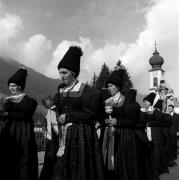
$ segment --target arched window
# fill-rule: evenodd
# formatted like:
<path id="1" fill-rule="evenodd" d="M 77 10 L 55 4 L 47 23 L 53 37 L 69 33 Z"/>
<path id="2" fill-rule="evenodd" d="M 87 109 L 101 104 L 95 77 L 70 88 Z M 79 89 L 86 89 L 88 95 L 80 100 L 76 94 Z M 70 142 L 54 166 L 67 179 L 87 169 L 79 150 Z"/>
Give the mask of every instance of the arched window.
<path id="1" fill-rule="evenodd" d="M 159 78 L 155 77 L 153 79 L 153 85 L 154 87 L 158 87 L 158 79 Z"/>

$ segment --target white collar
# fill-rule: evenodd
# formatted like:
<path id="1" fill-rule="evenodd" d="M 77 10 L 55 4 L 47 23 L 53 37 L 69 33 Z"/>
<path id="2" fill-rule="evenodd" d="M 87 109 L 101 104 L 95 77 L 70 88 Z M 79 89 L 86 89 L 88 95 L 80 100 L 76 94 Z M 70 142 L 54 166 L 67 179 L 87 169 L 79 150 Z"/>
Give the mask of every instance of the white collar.
<path id="1" fill-rule="evenodd" d="M 154 110 L 152 106 L 151 106 L 147 108 L 145 108 L 145 112 L 150 112 Z"/>
<path id="2" fill-rule="evenodd" d="M 82 83 L 80 82 L 74 81 L 71 86 L 67 87 L 68 88 L 65 87 L 61 89 L 60 88 L 60 93 L 64 92 L 68 92 L 70 90 L 72 92 L 79 92 L 80 88 Z"/>
<path id="3" fill-rule="evenodd" d="M 107 105 L 109 105 L 113 104 L 114 105 L 115 104 L 116 106 L 119 102 L 120 104 L 121 98 L 121 94 L 122 93 L 118 92 L 116 94 L 105 101 L 106 106 Z"/>
<path id="4" fill-rule="evenodd" d="M 49 108 L 52 110 L 57 107 L 54 105 L 53 106 Z"/>
<path id="5" fill-rule="evenodd" d="M 17 103 L 21 101 L 25 95 L 25 93 L 20 93 L 22 94 L 14 95 L 10 96 L 5 99 L 12 101 L 10 102 L 14 102 Z"/>

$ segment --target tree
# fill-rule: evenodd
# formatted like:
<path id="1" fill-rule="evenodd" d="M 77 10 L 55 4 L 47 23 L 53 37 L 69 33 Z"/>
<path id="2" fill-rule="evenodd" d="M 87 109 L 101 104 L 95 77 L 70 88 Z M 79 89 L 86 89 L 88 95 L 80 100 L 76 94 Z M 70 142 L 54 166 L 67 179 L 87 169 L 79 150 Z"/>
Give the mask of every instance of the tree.
<path id="1" fill-rule="evenodd" d="M 126 68 L 123 70 L 125 71 L 123 79 L 123 86 L 122 91 L 125 91 L 131 88 L 133 88 L 133 84 L 130 76 Z"/>
<path id="2" fill-rule="evenodd" d="M 104 63 L 101 68 L 101 71 L 97 79 L 96 80 L 96 88 L 100 89 L 105 88 L 106 84 L 106 82 L 110 74 L 110 71 L 108 66 Z"/>
<path id="3" fill-rule="evenodd" d="M 94 73 L 91 81 L 89 84 L 91 87 L 95 88 L 96 86 L 97 77 L 96 73 Z"/>

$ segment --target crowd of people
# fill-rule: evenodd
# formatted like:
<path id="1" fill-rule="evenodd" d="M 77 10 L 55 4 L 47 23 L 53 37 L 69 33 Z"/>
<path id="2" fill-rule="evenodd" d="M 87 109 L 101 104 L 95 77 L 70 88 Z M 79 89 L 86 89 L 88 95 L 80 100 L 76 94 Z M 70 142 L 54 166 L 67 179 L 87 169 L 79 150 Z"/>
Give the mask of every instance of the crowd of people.
<path id="1" fill-rule="evenodd" d="M 106 87 L 108 90 L 109 94 L 103 93 L 103 91 L 91 87 L 85 83 L 78 81 L 78 77 L 80 72 L 80 60 L 83 53 L 80 47 L 75 46 L 71 46 L 58 64 L 58 69 L 61 81 L 57 92 L 53 97 L 49 96 L 41 100 L 46 109 L 47 129 L 47 143 L 46 147 L 43 167 L 39 179 L 42 180 L 107 180 L 111 179 L 118 180 L 159 180 L 162 173 L 169 173 L 169 167 L 177 165 L 175 161 L 177 158 L 177 133 L 179 130 L 179 116 L 174 111 L 174 105 L 168 102 L 166 94 L 167 88 L 162 80 L 156 91 L 149 93 L 143 100 L 145 108 L 141 108 L 139 104 L 136 100 L 137 91 L 133 88 L 121 93 L 123 83 L 124 69 L 118 68 L 112 72 L 106 82 Z M 35 100 L 24 93 L 27 71 L 26 69 L 20 68 L 8 81 L 8 85 L 12 96 L 4 99 L 4 103 L 0 110 L 0 121 L 5 123 L 0 128 L 0 140 L 1 144 L 0 153 L 1 179 L 12 180 L 38 180 L 38 163 L 36 143 L 35 144 L 33 117 L 37 104 Z"/>

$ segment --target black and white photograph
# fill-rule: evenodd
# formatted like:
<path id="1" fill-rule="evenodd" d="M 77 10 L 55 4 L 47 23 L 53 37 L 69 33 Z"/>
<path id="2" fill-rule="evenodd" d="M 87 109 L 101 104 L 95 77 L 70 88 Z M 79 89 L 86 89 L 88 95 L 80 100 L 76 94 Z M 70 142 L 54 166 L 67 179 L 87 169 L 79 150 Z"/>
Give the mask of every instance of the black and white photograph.
<path id="1" fill-rule="evenodd" d="M 179 176 L 179 0 L 0 0 L 0 180 L 7 180 L 178 180 Z"/>

